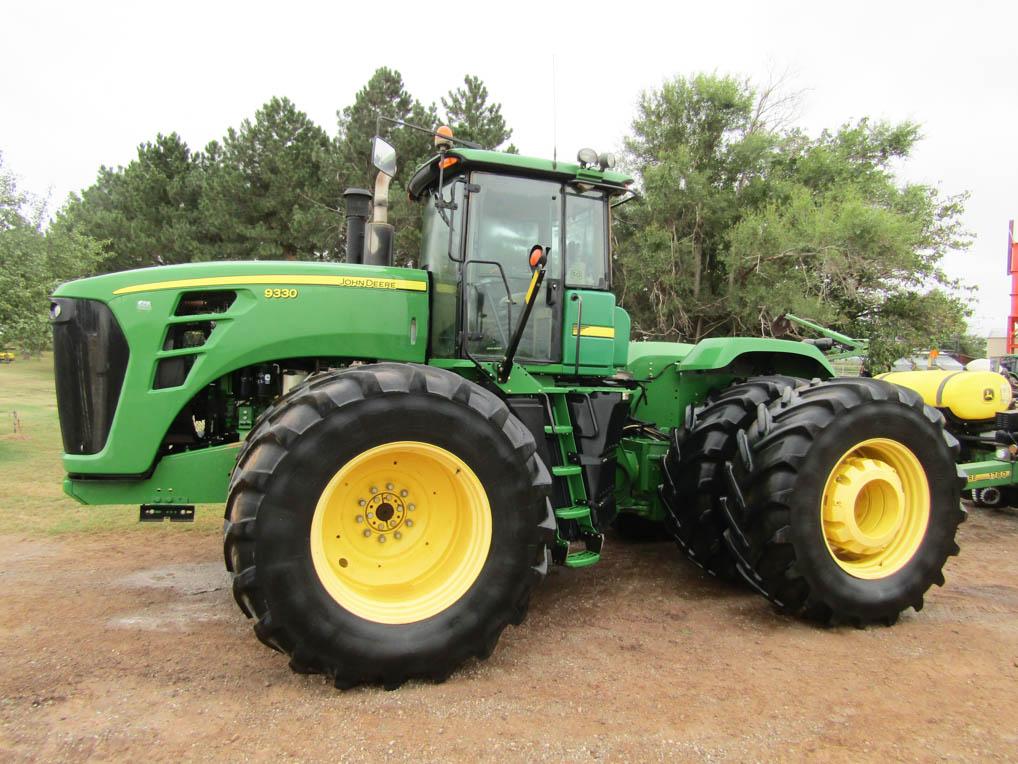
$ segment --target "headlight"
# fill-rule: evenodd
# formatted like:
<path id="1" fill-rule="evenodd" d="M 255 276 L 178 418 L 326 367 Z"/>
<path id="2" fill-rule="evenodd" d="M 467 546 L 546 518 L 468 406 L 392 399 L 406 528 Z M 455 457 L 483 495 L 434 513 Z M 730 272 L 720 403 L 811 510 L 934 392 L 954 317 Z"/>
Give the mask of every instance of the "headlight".
<path id="1" fill-rule="evenodd" d="M 597 165 L 599 160 L 597 152 L 590 148 L 581 148 L 577 155 L 577 161 L 582 166 L 593 166 Z"/>

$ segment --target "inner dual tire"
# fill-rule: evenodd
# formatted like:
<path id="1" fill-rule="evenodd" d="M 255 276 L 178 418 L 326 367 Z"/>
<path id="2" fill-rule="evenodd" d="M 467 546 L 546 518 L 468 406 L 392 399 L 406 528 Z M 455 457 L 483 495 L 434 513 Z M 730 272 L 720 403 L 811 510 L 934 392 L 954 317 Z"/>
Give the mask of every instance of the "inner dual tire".
<path id="1" fill-rule="evenodd" d="M 506 625 L 523 621 L 532 590 L 547 570 L 547 548 L 556 530 L 546 497 L 551 479 L 537 456 L 532 436 L 497 396 L 448 371 L 408 364 L 377 364 L 318 376 L 294 391 L 261 418 L 243 448 L 230 486 L 224 542 L 227 567 L 234 575 L 234 595 L 243 611 L 256 620 L 255 631 L 262 642 L 288 655 L 294 671 L 328 674 L 339 688 L 370 681 L 393 689 L 412 677 L 443 680 L 469 657 L 487 658 Z"/>
<path id="2" fill-rule="evenodd" d="M 807 383 L 792 377 L 774 375 L 754 378 L 731 386 L 711 396 L 701 405 L 687 409 L 685 426 L 675 431 L 672 445 L 662 464 L 661 498 L 667 510 L 666 527 L 679 547 L 691 561 L 712 575 L 728 580 L 741 580 L 737 566 L 738 560 L 724 540 L 724 534 L 728 527 L 727 487 L 726 471 L 738 452 L 740 435 L 756 419 L 758 406 L 769 404 L 789 388 Z"/>

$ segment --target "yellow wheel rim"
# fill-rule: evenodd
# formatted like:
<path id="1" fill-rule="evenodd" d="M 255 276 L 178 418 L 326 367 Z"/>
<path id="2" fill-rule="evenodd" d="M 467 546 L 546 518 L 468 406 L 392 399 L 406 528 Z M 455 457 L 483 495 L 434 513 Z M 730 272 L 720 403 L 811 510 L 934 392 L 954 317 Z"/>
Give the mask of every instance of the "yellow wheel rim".
<path id="1" fill-rule="evenodd" d="M 361 618 L 385 624 L 410 624 L 438 614 L 456 603 L 476 581 L 488 556 L 492 534 L 491 507 L 481 481 L 463 460 L 441 447 L 417 441 L 398 441 L 371 448 L 345 464 L 326 486 L 316 506 L 311 528 L 311 551 L 314 568 L 325 589 L 345 609 Z"/>
<path id="2" fill-rule="evenodd" d="M 910 449 L 895 440 L 878 438 L 863 441 L 845 453 L 834 466 L 825 484 L 821 506 L 821 517 L 825 542 L 830 553 L 838 565 L 852 576 L 863 579 L 878 579 L 890 576 L 905 566 L 918 550 L 925 535 L 930 515 L 930 488 L 923 465 Z"/>

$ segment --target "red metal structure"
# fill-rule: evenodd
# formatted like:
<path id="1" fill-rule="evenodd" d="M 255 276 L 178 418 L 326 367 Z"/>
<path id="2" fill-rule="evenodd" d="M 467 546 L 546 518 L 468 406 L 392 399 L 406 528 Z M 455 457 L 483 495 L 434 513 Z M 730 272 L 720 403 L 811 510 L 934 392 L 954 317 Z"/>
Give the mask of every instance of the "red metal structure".
<path id="1" fill-rule="evenodd" d="M 1009 234 L 1007 271 L 1011 278 L 1011 304 L 1008 322 L 1007 343 L 1006 350 L 1007 354 L 1014 354 L 1018 345 L 1016 338 L 1016 331 L 1018 331 L 1018 242 L 1015 237 L 1014 220 L 1010 220 L 1009 225 Z"/>

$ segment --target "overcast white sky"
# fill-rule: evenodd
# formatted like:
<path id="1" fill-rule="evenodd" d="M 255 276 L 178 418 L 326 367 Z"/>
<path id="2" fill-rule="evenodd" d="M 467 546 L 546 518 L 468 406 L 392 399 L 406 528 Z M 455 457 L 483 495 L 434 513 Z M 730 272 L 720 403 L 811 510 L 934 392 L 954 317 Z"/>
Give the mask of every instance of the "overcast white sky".
<path id="1" fill-rule="evenodd" d="M 921 122 L 925 139 L 902 173 L 909 180 L 939 184 L 946 193 L 972 192 L 964 222 L 976 238 L 970 252 L 950 258 L 948 271 L 979 287 L 971 328 L 982 333 L 1005 328 L 1010 284 L 1004 271 L 1008 219 L 1018 217 L 1018 2 L 724 2 L 695 4 L 674 2 L 428 2 L 324 3 L 286 2 L 53 2 L 6 0 L 0 19 L 0 151 L 27 191 L 52 194 L 52 208 L 94 180 L 99 166 L 127 164 L 139 143 L 174 130 L 199 149 L 275 95 L 286 95 L 331 133 L 337 109 L 346 106 L 378 65 L 397 67 L 415 97 L 436 102 L 468 72 L 482 77 L 514 130 L 513 141 L 524 153 L 550 157 L 553 144 L 552 53 L 557 66 L 559 155 L 571 158 L 582 145 L 604 150 L 619 146 L 640 93 L 672 76 L 715 71 L 766 80 L 774 73 L 791 72 L 793 88 L 805 90 L 799 123 L 813 132 L 864 116 Z"/>

